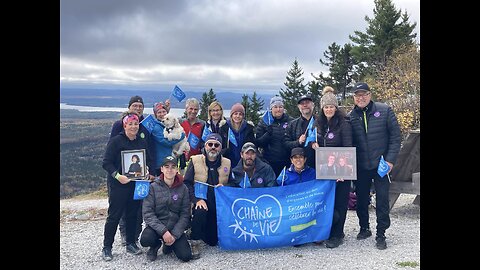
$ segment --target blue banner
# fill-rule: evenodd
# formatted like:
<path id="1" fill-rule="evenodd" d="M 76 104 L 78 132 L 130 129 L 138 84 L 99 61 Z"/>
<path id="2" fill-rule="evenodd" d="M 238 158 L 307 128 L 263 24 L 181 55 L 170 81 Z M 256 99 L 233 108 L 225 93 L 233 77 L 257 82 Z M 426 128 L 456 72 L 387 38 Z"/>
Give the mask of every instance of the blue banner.
<path id="1" fill-rule="evenodd" d="M 191 132 L 190 132 L 188 136 L 187 140 L 189 144 L 192 149 L 196 149 L 198 145 L 200 140 L 196 135 Z"/>
<path id="2" fill-rule="evenodd" d="M 150 134 L 153 130 L 155 123 L 154 117 L 151 115 L 149 115 L 143 119 L 140 123 L 141 124 L 147 129 Z"/>
<path id="3" fill-rule="evenodd" d="M 274 122 L 274 119 L 272 115 L 270 110 L 268 110 L 264 113 L 262 118 L 265 124 L 270 125 Z"/>
<path id="4" fill-rule="evenodd" d="M 146 180 L 147 181 L 142 181 L 138 180 L 136 181 L 135 181 L 134 200 L 141 200 L 145 198 L 148 195 L 149 191 L 150 182 Z"/>
<path id="5" fill-rule="evenodd" d="M 180 102 L 186 97 L 186 95 L 176 84 L 173 90 L 171 95 L 174 97 Z"/>
<path id="6" fill-rule="evenodd" d="M 336 181 L 330 180 L 316 180 L 285 186 L 246 189 L 223 186 L 215 188 L 219 245 L 224 250 L 259 249 L 295 245 L 328 239 L 330 232 L 333 214 Z"/>

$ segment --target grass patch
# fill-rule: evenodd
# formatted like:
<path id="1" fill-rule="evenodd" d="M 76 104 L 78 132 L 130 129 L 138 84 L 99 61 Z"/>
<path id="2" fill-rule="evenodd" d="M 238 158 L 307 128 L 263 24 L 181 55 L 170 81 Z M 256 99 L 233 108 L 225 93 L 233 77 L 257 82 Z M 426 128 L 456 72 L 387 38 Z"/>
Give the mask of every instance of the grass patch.
<path id="1" fill-rule="evenodd" d="M 102 185 L 98 190 L 87 194 L 84 194 L 73 197 L 72 199 L 81 200 L 100 199 L 104 199 L 108 198 L 108 191 L 106 185 Z"/>
<path id="2" fill-rule="evenodd" d="M 408 261 L 404 262 L 397 262 L 396 264 L 401 267 L 415 267 L 419 266 L 419 263 L 412 261 Z"/>

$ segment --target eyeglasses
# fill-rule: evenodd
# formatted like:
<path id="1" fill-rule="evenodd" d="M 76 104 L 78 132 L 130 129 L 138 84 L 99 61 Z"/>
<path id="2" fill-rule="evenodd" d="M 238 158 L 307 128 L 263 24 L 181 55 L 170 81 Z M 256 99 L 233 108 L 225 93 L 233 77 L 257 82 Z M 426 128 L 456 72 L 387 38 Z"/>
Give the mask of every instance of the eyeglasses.
<path id="1" fill-rule="evenodd" d="M 214 147 L 217 148 L 221 145 L 218 143 L 210 143 L 212 142 L 206 144 L 210 147 Z"/>
<path id="2" fill-rule="evenodd" d="M 210 110 L 210 112 L 218 112 L 222 110 L 220 109 L 214 109 Z"/>
<path id="3" fill-rule="evenodd" d="M 354 94 L 354 97 L 359 98 L 365 97 L 370 95 L 370 92 L 368 92 L 364 94 Z"/>

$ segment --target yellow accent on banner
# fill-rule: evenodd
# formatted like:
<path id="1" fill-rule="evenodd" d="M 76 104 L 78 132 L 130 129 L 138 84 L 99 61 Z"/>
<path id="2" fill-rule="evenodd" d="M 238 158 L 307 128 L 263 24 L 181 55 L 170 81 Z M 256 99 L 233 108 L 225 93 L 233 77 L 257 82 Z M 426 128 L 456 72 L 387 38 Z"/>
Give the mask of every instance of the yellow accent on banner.
<path id="1" fill-rule="evenodd" d="M 293 232 L 299 231 L 305 229 L 309 227 L 317 224 L 316 221 L 316 219 L 313 219 L 313 220 L 307 223 L 296 225 L 290 227 L 292 233 Z"/>

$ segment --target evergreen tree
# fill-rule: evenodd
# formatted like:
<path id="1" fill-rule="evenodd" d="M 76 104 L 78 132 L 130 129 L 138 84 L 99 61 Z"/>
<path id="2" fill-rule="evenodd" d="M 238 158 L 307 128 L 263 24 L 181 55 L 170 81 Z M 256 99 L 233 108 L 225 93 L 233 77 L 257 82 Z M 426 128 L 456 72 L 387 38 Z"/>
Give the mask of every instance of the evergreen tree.
<path id="1" fill-rule="evenodd" d="M 248 112 L 250 107 L 249 96 L 247 94 L 243 94 L 245 95 L 242 95 L 242 100 L 241 104 L 242 104 L 245 110 L 245 114 L 244 117 L 246 120 L 250 120 L 248 116 L 249 116 L 247 112 Z"/>
<path id="2" fill-rule="evenodd" d="M 375 17 L 371 18 L 365 15 L 365 20 L 368 24 L 366 32 L 354 31 L 355 35 L 349 35 L 350 40 L 355 44 L 351 51 L 356 63 L 358 63 L 358 75 L 361 80 L 368 75 L 373 75 L 374 70 L 379 66 L 384 66 L 387 59 L 392 53 L 394 49 L 401 47 L 403 45 L 411 45 L 415 43 L 416 33 L 412 33 L 417 23 L 409 24 L 409 17 L 406 11 L 401 15 L 401 9 L 397 11 L 391 0 L 374 0 L 375 6 L 373 12 Z"/>
<path id="3" fill-rule="evenodd" d="M 255 126 L 257 125 L 263 113 L 262 112 L 265 103 L 263 99 L 258 98 L 258 97 L 255 91 L 254 92 L 252 98 L 249 98 L 250 102 L 248 110 L 246 110 L 247 119 L 251 121 L 252 121 Z"/>
<path id="4" fill-rule="evenodd" d="M 199 102 L 200 109 L 200 113 L 198 117 L 203 120 L 207 121 L 208 119 L 208 107 L 213 101 L 217 101 L 216 96 L 216 95 L 211 87 L 208 93 L 206 92 L 203 93 L 202 96 L 201 100 Z"/>
<path id="5" fill-rule="evenodd" d="M 284 101 L 284 107 L 289 115 L 295 118 L 301 115 L 297 106 L 297 102 L 299 97 L 307 93 L 305 86 L 302 82 L 304 81 L 302 68 L 300 67 L 296 58 L 295 59 L 290 70 L 287 72 L 286 81 L 284 84 L 286 87 L 285 89 L 281 88 L 280 93 L 281 96 Z"/>
<path id="6" fill-rule="evenodd" d="M 308 83 L 308 90 L 307 90 L 312 96 L 313 101 L 315 105 L 314 110 L 314 114 L 317 114 L 319 109 L 319 103 L 321 96 L 321 92 L 323 88 L 324 87 L 320 85 L 318 81 L 314 80 L 313 80 Z"/>

